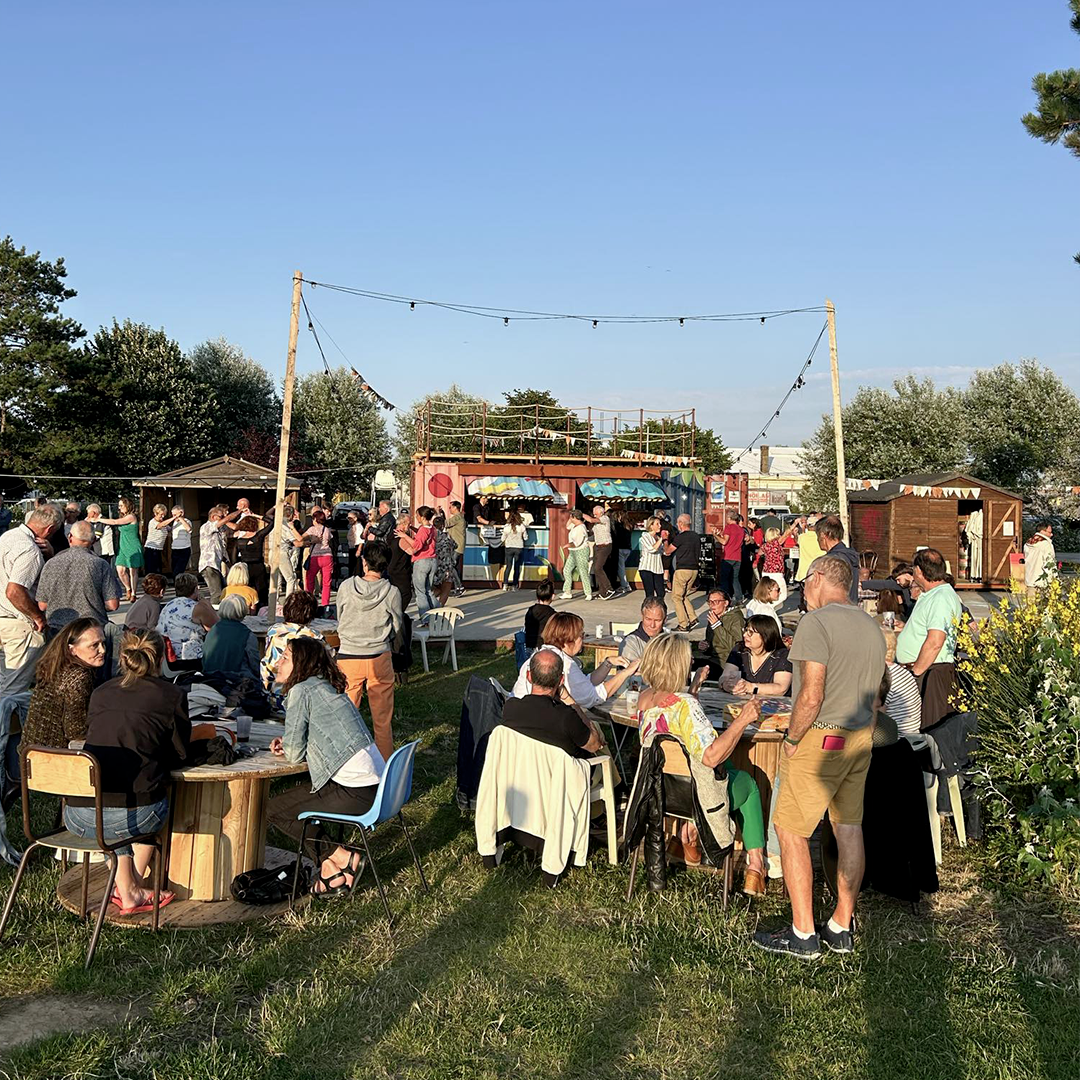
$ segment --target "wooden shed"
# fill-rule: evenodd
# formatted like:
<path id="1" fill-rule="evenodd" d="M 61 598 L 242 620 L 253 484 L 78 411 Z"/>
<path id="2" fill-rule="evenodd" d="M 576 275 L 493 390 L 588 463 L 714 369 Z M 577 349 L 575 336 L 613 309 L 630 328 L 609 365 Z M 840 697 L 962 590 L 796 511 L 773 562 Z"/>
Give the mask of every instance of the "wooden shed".
<path id="1" fill-rule="evenodd" d="M 261 514 L 274 505 L 277 469 L 226 455 L 142 480 L 137 483 L 142 536 L 146 535 L 146 523 L 152 518 L 154 504 L 163 503 L 170 509 L 175 505 L 181 506 L 193 525 L 192 548 L 192 565 L 197 567 L 200 526 L 206 521 L 209 510 L 219 503 L 227 503 L 234 508 L 240 498 L 247 497 L 254 513 Z M 286 477 L 286 500 L 298 506 L 300 481 L 292 477 Z"/>
<path id="2" fill-rule="evenodd" d="M 861 489 L 848 492 L 852 547 L 861 552 L 873 551 L 878 557 L 877 576 L 884 576 L 895 563 L 910 562 L 919 547 L 932 547 L 942 551 L 959 588 L 1008 588 L 1011 576 L 1010 556 L 1022 549 L 1022 497 L 961 472 L 907 475 L 875 485 L 865 480 Z"/>

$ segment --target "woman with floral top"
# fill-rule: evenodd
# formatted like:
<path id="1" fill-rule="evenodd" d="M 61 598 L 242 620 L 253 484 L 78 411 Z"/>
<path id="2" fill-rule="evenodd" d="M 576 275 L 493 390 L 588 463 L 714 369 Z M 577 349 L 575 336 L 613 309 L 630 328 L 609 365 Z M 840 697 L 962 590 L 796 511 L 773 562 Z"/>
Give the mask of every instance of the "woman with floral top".
<path id="1" fill-rule="evenodd" d="M 288 596 L 283 605 L 282 613 L 284 621 L 271 625 L 266 637 L 265 650 L 260 663 L 260 674 L 263 685 L 269 691 L 277 704 L 282 704 L 283 698 L 275 690 L 275 683 L 279 662 L 289 642 L 299 637 L 311 637 L 325 644 L 323 636 L 309 625 L 318 612 L 318 605 L 313 595 L 305 591 L 297 591 Z"/>
<path id="2" fill-rule="evenodd" d="M 692 658 L 692 646 L 687 638 L 673 634 L 662 634 L 650 641 L 641 660 L 639 674 L 647 685 L 639 697 L 639 734 L 643 747 L 660 733 L 676 737 L 693 759 L 712 769 L 725 763 L 737 745 L 746 727 L 760 716 L 760 702 L 752 698 L 722 732 L 717 732 L 696 697 L 684 691 Z M 759 896 L 765 893 L 764 859 L 765 831 L 760 794 L 755 781 L 749 773 L 726 766 L 730 811 L 741 827 L 746 860 L 743 890 L 749 896 Z M 691 822 L 681 824 L 681 839 L 673 840 L 669 851 L 689 864 L 701 863 L 697 829 Z"/>

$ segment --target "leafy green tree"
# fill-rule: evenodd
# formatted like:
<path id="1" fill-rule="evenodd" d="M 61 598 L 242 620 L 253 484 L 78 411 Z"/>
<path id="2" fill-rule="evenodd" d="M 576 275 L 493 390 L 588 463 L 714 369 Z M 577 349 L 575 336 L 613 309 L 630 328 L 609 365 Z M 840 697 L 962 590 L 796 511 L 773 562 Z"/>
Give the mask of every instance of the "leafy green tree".
<path id="1" fill-rule="evenodd" d="M 369 492 L 375 470 L 386 465 L 390 457 L 390 446 L 382 411 L 362 393 L 359 383 L 347 367 L 339 367 L 330 372 L 316 372 L 299 378 L 296 383 L 293 413 L 293 435 L 299 454 L 309 462 L 312 468 L 325 469 L 325 485 L 328 491 L 360 497 Z"/>
<path id="2" fill-rule="evenodd" d="M 1053 482 L 1063 485 L 1070 478 L 1074 485 L 1080 472 L 1080 447 L 1080 401 L 1054 372 L 1029 359 L 1015 365 L 1007 363 L 974 374 L 964 395 L 972 473 L 981 478 L 1029 496 L 1041 486 Z"/>
<path id="3" fill-rule="evenodd" d="M 1036 111 L 1025 114 L 1021 121 L 1031 136 L 1050 144 L 1062 143 L 1073 155 L 1080 156 L 1080 69 L 1073 68 L 1035 75 L 1032 86 L 1037 98 Z M 1072 12 L 1071 28 L 1080 34 L 1080 0 L 1070 0 L 1069 6 Z M 1080 263 L 1080 253 L 1073 257 Z"/>
<path id="4" fill-rule="evenodd" d="M 219 408 L 214 392 L 197 378 L 177 343 L 168 337 L 165 331 L 127 320 L 99 330 L 85 348 L 83 375 L 95 378 L 103 397 L 99 428 L 108 432 L 106 445 L 111 447 L 120 464 L 119 472 L 134 476 L 151 475 L 213 457 L 210 425 L 206 422 Z M 88 405 L 92 395 L 87 391 Z"/>
<path id="5" fill-rule="evenodd" d="M 568 435 L 569 439 L 540 435 L 540 453 L 574 457 L 585 457 L 587 453 L 588 422 L 562 404 L 550 391 L 533 389 L 515 389 L 503 394 L 505 405 L 489 409 L 487 427 L 491 438 L 501 440 L 488 446 L 489 451 L 528 454 L 534 451 L 537 443 L 536 428 Z M 594 424 L 594 439 L 600 435 L 599 427 Z"/>
<path id="6" fill-rule="evenodd" d="M 16 247 L 10 235 L 0 241 L 0 461 L 10 469 L 33 456 L 44 423 L 51 390 L 63 387 L 65 366 L 72 355 L 74 345 L 86 335 L 79 323 L 60 314 L 61 304 L 77 294 L 64 284 L 67 273 L 62 257 L 53 262 L 42 259 L 39 253 L 28 254 L 25 247 Z"/>
<path id="7" fill-rule="evenodd" d="M 892 390 L 862 386 L 843 409 L 846 474 L 853 478 L 889 479 L 903 474 L 940 471 L 961 466 L 967 458 L 966 417 L 963 395 L 953 388 L 937 389 L 931 379 L 917 380 L 913 375 L 894 382 Z M 832 416 L 825 415 L 814 435 L 805 444 L 800 464 L 809 482 L 800 495 L 800 505 L 828 509 L 837 506 L 835 446 Z"/>
<path id="8" fill-rule="evenodd" d="M 209 427 L 213 454 L 243 455 L 241 451 L 269 439 L 277 441 L 281 423 L 281 403 L 272 377 L 260 364 L 246 355 L 242 348 L 221 338 L 197 344 L 188 354 L 187 359 L 195 378 L 209 389 L 219 404 L 216 411 L 205 416 L 204 421 Z"/>
<path id="9" fill-rule="evenodd" d="M 729 470 L 734 461 L 734 457 L 724 445 L 720 437 L 711 428 L 697 427 L 694 441 L 695 449 L 695 455 L 701 460 L 701 469 L 708 475 L 714 475 L 723 473 Z"/>

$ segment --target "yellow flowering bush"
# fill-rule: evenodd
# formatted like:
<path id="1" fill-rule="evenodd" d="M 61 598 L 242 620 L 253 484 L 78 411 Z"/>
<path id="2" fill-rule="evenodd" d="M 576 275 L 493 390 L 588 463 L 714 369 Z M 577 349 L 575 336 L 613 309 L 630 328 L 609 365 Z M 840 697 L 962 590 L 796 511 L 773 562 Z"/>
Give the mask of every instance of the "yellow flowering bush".
<path id="1" fill-rule="evenodd" d="M 1055 581 L 1035 599 L 1019 593 L 1006 597 L 976 631 L 961 625 L 958 636 L 958 665 L 961 688 L 956 707 L 979 714 L 979 729 L 974 781 L 981 790 L 988 846 L 997 867 L 1023 883 L 1042 882 L 1080 896 L 1080 581 Z"/>

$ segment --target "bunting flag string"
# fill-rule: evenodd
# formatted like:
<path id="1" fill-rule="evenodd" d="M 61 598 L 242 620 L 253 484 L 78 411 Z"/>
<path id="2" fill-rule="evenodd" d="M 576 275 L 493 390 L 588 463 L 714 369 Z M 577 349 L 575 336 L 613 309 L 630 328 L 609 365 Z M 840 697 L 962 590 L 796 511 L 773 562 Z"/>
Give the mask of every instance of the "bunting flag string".
<path id="1" fill-rule="evenodd" d="M 979 499 L 982 488 L 970 486 L 937 486 L 905 484 L 897 486 L 896 495 L 914 495 L 918 497 Z M 849 491 L 871 490 L 878 491 L 882 486 L 894 482 L 877 479 L 859 479 L 847 478 L 846 487 Z"/>

